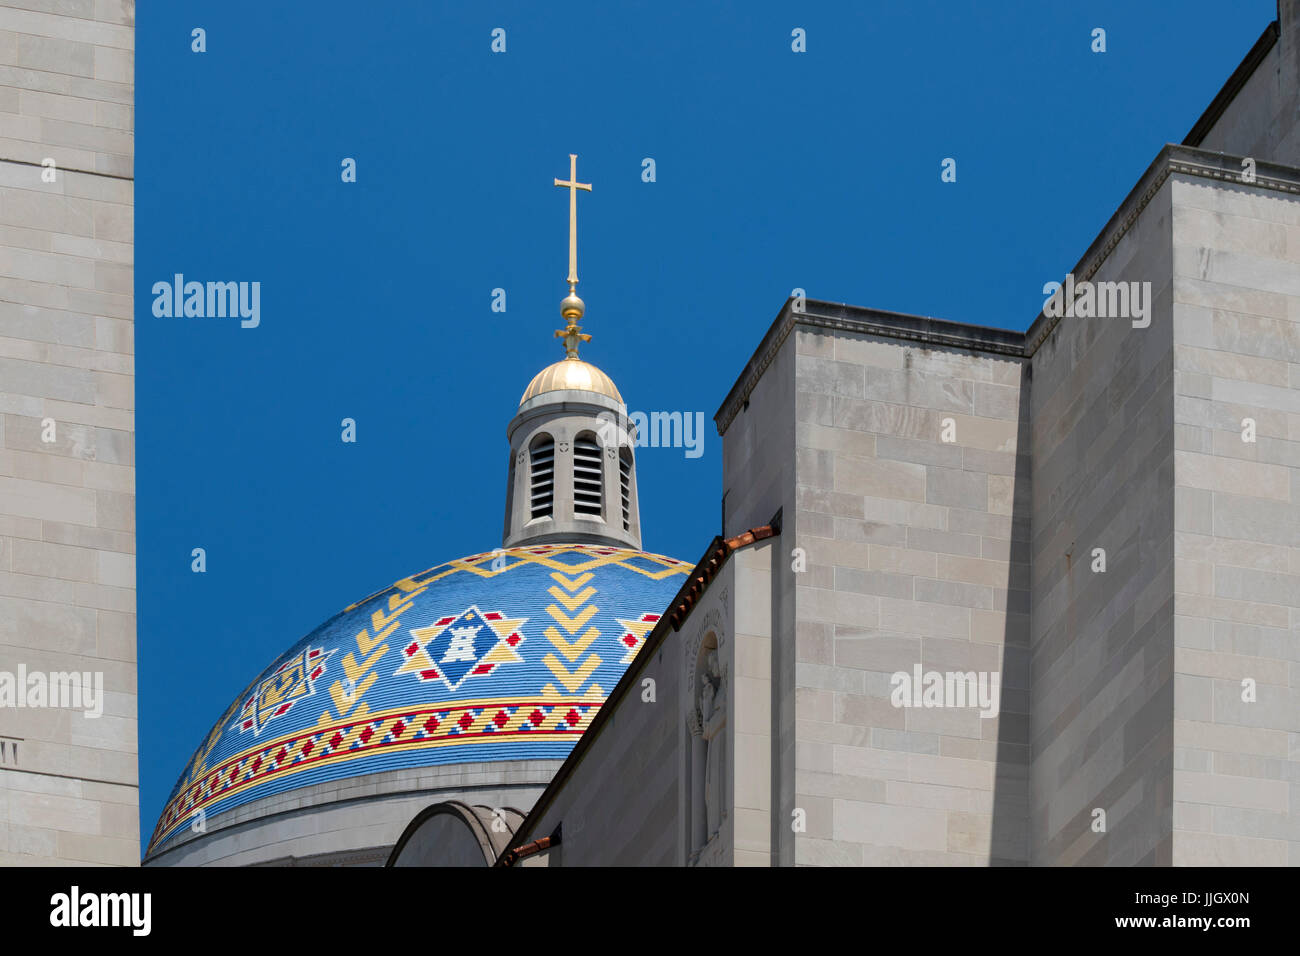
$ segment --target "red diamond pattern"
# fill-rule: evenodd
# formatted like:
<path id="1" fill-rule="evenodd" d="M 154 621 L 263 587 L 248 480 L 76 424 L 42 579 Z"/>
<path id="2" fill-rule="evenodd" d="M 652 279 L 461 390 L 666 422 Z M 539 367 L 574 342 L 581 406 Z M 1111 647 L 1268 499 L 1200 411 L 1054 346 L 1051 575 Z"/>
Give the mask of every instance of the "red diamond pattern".
<path id="1" fill-rule="evenodd" d="M 222 780 L 219 772 L 209 777 L 207 790 L 213 793 L 218 787 L 231 787 L 238 778 L 241 767 L 245 767 L 250 775 L 255 775 L 265 766 L 269 773 L 274 771 L 288 759 L 289 753 L 287 746 L 279 749 L 273 758 L 266 754 L 258 754 L 251 764 L 239 764 L 230 769 L 227 782 Z M 531 729 L 540 730 L 549 715 L 535 707 L 527 717 Z M 584 716 L 576 707 L 571 707 L 564 715 L 564 720 L 569 729 L 576 730 Z M 462 730 L 467 731 L 475 724 L 478 715 L 470 710 L 463 710 L 456 722 Z M 438 716 L 429 716 L 421 726 L 425 734 L 434 735 L 442 726 Z M 499 729 L 503 729 L 510 723 L 511 713 L 501 708 L 492 718 L 492 723 Z M 357 737 L 363 745 L 368 744 L 377 732 L 372 724 L 362 728 Z M 334 732 L 327 742 L 330 750 L 337 750 L 346 739 L 343 732 Z M 399 738 L 411 726 L 399 719 L 390 730 L 393 738 Z M 309 739 L 301 744 L 300 753 L 303 758 L 309 756 L 316 747 L 316 741 Z M 630 648 L 635 648 L 640 640 L 631 633 L 625 633 L 620 640 Z M 413 642 L 403 650 L 409 657 L 420 650 L 419 642 Z M 506 640 L 512 647 L 522 641 L 522 636 L 516 632 L 511 634 Z M 483 616 L 492 620 L 502 619 L 502 614 L 492 613 Z M 645 621 L 658 621 L 659 615 L 642 615 Z M 425 678 L 439 676 L 435 670 L 421 673 Z M 475 672 L 491 671 L 491 666 L 480 665 Z M 440 626 L 456 619 L 453 617 L 438 621 Z M 282 713 L 288 710 L 290 705 L 284 704 L 276 712 Z M 318 677 L 322 670 L 318 669 L 311 677 Z M 321 652 L 313 651 L 311 656 L 316 657 Z M 449 715 L 444 711 L 441 718 L 446 719 Z"/>

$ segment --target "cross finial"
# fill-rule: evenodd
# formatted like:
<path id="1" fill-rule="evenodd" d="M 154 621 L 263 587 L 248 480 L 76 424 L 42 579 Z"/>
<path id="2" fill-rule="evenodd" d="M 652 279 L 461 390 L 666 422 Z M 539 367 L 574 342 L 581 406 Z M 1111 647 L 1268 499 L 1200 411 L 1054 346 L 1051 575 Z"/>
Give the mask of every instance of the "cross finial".
<path id="1" fill-rule="evenodd" d="M 570 198 L 569 272 L 568 276 L 569 294 L 561 303 L 561 314 L 567 321 L 566 329 L 555 331 L 555 336 L 564 339 L 566 358 L 577 359 L 579 343 L 590 341 L 591 335 L 582 332 L 578 322 L 585 312 L 585 305 L 575 292 L 578 281 L 576 266 L 577 248 L 577 216 L 576 193 L 578 189 L 591 191 L 591 184 L 578 183 L 576 173 L 576 154 L 570 154 L 570 177 L 567 181 L 556 178 L 554 182 L 555 186 L 569 188 Z"/>
<path id="2" fill-rule="evenodd" d="M 569 265 L 569 272 L 567 280 L 572 295 L 578 281 L 576 268 L 577 248 L 577 217 L 576 190 L 581 189 L 587 191 L 592 191 L 592 185 L 577 182 L 576 169 L 577 154 L 570 154 L 569 158 L 571 162 L 570 177 L 567 181 L 557 178 L 553 181 L 555 186 L 568 188 L 570 195 Z"/>

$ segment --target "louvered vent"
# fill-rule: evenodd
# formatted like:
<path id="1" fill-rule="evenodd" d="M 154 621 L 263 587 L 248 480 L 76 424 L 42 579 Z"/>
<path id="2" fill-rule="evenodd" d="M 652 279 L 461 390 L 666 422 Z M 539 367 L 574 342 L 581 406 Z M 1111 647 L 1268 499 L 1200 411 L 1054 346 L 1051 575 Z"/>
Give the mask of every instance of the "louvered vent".
<path id="1" fill-rule="evenodd" d="M 574 441 L 574 508 L 575 514 L 602 516 L 603 468 L 600 446 L 591 435 L 583 435 Z"/>
<path id="2" fill-rule="evenodd" d="M 537 518 L 553 515 L 554 479 L 554 441 L 548 436 L 542 436 L 533 443 L 530 452 L 530 470 L 531 518 Z"/>
<path id="3" fill-rule="evenodd" d="M 625 531 L 630 531 L 630 505 L 631 483 L 632 463 L 630 454 L 625 450 L 620 453 L 620 479 L 623 525 Z"/>

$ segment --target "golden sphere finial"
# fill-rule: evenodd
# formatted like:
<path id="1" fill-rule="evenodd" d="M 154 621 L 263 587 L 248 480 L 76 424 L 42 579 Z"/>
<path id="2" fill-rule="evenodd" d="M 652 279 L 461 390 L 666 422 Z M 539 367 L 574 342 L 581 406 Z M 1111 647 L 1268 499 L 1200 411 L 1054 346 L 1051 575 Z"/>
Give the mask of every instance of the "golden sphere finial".
<path id="1" fill-rule="evenodd" d="M 561 303 L 561 314 L 565 319 L 576 320 L 583 318 L 585 310 L 585 305 L 582 299 L 571 290 L 569 295 L 564 298 Z"/>

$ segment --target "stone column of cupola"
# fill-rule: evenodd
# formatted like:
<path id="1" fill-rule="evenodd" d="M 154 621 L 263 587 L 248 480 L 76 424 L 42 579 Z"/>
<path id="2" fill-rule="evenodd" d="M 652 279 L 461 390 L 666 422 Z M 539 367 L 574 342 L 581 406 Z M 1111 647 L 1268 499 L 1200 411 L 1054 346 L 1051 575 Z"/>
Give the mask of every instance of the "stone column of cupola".
<path id="1" fill-rule="evenodd" d="M 560 542 L 598 544 L 641 549 L 632 426 L 623 403 L 608 395 L 582 388 L 560 388 L 525 397 L 507 430 L 511 451 L 503 547 Z M 601 451 L 601 515 L 580 514 L 575 507 L 575 444 L 581 436 L 594 438 Z M 531 453 L 536 443 L 553 442 L 550 513 L 533 517 L 533 473 Z M 631 457 L 628 523 L 624 524 L 620 470 L 620 454 Z"/>

